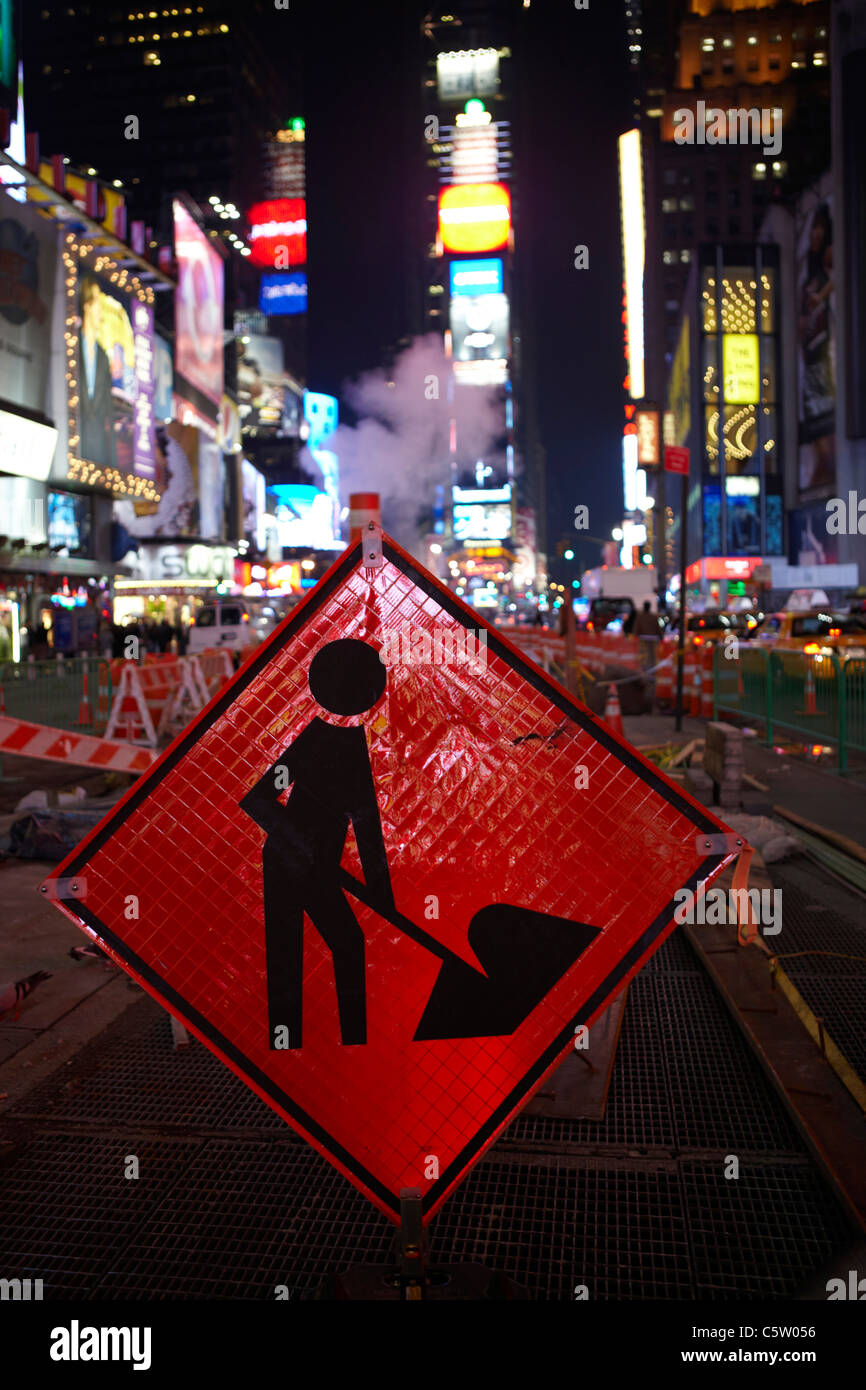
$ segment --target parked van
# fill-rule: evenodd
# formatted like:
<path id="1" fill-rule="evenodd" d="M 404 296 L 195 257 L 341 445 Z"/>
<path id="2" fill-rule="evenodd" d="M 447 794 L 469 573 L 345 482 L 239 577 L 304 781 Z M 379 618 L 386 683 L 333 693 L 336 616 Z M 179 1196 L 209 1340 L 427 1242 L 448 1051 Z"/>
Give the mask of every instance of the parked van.
<path id="1" fill-rule="evenodd" d="M 204 603 L 197 611 L 190 630 L 188 648 L 189 654 L 195 654 L 211 648 L 226 648 L 235 653 L 240 653 L 258 644 L 266 634 L 261 631 L 258 624 L 254 623 L 245 600 L 226 597 Z"/>

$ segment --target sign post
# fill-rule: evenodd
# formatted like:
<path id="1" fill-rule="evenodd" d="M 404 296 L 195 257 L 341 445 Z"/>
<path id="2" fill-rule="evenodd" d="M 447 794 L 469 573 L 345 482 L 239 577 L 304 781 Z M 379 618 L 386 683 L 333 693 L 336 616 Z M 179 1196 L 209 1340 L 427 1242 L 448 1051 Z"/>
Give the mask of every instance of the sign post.
<path id="1" fill-rule="evenodd" d="M 673 446 L 665 446 L 665 471 L 681 474 L 680 566 L 680 605 L 677 656 L 676 711 L 675 729 L 678 733 L 682 729 L 684 653 L 686 624 L 686 585 L 688 485 L 690 457 L 688 448 Z"/>

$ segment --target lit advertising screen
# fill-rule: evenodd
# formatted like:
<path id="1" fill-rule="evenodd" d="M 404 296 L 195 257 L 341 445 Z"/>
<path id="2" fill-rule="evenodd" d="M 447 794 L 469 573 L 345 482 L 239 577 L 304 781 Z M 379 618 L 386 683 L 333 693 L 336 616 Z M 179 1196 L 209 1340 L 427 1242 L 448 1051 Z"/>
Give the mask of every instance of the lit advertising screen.
<path id="1" fill-rule="evenodd" d="M 281 316 L 305 313 L 307 308 L 307 279 L 305 271 L 279 272 L 262 275 L 260 286 L 259 303 L 260 311 L 267 316 Z"/>
<path id="2" fill-rule="evenodd" d="M 339 421 L 337 400 L 334 396 L 318 392 L 304 391 L 304 418 L 308 427 L 307 442 L 311 448 L 318 448 L 337 428 Z"/>
<path id="3" fill-rule="evenodd" d="M 463 489 L 456 487 L 452 488 L 453 508 L 453 531 L 455 540 L 462 542 L 477 542 L 502 541 L 511 535 L 512 527 L 511 489 L 508 485 L 499 489 Z"/>
<path id="4" fill-rule="evenodd" d="M 301 548 L 331 550 L 343 549 L 343 542 L 334 534 L 332 501 L 327 494 L 311 485 L 287 484 L 275 484 L 267 489 L 267 513 L 275 518 L 279 544 L 284 548 Z"/>
<path id="5" fill-rule="evenodd" d="M 450 323 L 455 361 L 500 360 L 507 356 L 509 313 L 508 298 L 503 294 L 487 294 L 480 297 L 460 296 L 450 301 Z"/>
<path id="6" fill-rule="evenodd" d="M 221 257 L 183 204 L 176 200 L 173 204 L 175 245 L 178 279 L 175 306 L 176 345 L 175 363 L 177 374 L 218 408 L 223 394 L 223 353 L 224 267 Z"/>
<path id="7" fill-rule="evenodd" d="M 510 196 L 504 185 L 497 183 L 455 185 L 444 188 L 439 195 L 439 235 L 444 248 L 449 251 L 470 253 L 496 250 L 507 244 L 510 228 Z"/>
<path id="8" fill-rule="evenodd" d="M 445 52 L 437 54 L 437 81 L 439 98 L 444 101 L 459 100 L 479 96 L 493 95 L 499 88 L 499 54 L 497 49 L 482 49 Z"/>
<path id="9" fill-rule="evenodd" d="M 158 334 L 154 336 L 154 374 L 155 380 L 154 403 L 154 414 L 157 421 L 164 422 L 172 419 L 174 376 L 171 348 Z"/>
<path id="10" fill-rule="evenodd" d="M 48 545 L 70 556 L 90 554 L 91 528 L 90 497 L 77 494 L 49 491 L 47 495 L 48 511 L 47 537 Z"/>
<path id="11" fill-rule="evenodd" d="M 760 400 L 759 344 L 757 334 L 723 333 L 722 338 L 723 370 L 723 385 L 725 402 L 731 404 L 754 404 Z"/>
<path id="12" fill-rule="evenodd" d="M 255 204 L 246 212 L 250 228 L 248 240 L 253 264 L 267 270 L 285 270 L 302 266 L 306 263 L 306 204 L 304 198 L 278 198 Z"/>
<path id="13" fill-rule="evenodd" d="M 67 266 L 77 270 L 77 289 L 72 291 L 68 275 L 69 320 L 76 325 L 76 335 L 67 337 L 67 364 L 70 371 L 70 444 L 69 477 L 85 482 L 107 486 L 117 493 L 139 495 L 153 500 L 156 495 L 157 464 L 155 430 L 154 310 L 142 287 L 139 294 L 119 272 L 119 267 L 94 253 L 85 259 L 71 256 L 66 252 Z"/>
<path id="14" fill-rule="evenodd" d="M 478 297 L 493 294 L 501 294 L 503 290 L 503 261 L 499 258 L 485 258 L 483 259 L 465 259 L 451 262 L 449 267 L 450 293 L 452 299 L 461 296 Z"/>
<path id="15" fill-rule="evenodd" d="M 237 371 L 239 412 L 243 430 L 277 433 L 282 427 L 285 405 L 284 356 L 282 340 L 264 335 L 245 335 L 249 341 L 237 340 L 239 354 Z"/>

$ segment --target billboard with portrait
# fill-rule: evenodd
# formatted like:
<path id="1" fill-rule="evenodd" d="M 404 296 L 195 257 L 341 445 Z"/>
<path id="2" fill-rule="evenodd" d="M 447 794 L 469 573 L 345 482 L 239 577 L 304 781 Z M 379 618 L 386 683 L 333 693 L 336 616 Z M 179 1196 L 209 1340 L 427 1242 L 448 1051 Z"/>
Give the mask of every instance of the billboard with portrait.
<path id="1" fill-rule="evenodd" d="M 173 204 L 175 247 L 178 281 L 175 303 L 175 366 L 177 374 L 218 409 L 223 395 L 223 354 L 224 268 L 222 258 L 183 203 L 175 199 Z"/>
<path id="2" fill-rule="evenodd" d="M 77 328 L 75 347 L 67 340 L 68 363 L 71 367 L 70 408 L 71 423 L 69 477 L 111 488 L 118 493 L 128 492 L 151 497 L 156 494 L 157 474 L 154 403 L 155 379 L 153 309 L 143 289 L 140 296 L 113 263 L 95 255 L 71 259 L 77 270 L 77 286 L 74 296 L 74 318 Z"/>

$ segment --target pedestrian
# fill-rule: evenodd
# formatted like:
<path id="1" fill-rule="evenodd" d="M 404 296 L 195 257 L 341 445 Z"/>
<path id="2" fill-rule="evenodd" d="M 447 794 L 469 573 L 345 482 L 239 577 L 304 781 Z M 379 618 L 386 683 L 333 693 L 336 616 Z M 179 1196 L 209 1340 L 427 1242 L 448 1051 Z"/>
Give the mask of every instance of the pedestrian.
<path id="1" fill-rule="evenodd" d="M 656 646 L 660 632 L 659 617 L 652 612 L 650 600 L 644 600 L 642 607 L 642 611 L 633 617 L 633 631 L 640 641 L 641 662 L 644 669 L 649 669 L 654 665 Z"/>

